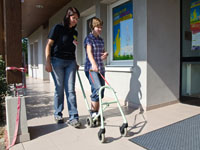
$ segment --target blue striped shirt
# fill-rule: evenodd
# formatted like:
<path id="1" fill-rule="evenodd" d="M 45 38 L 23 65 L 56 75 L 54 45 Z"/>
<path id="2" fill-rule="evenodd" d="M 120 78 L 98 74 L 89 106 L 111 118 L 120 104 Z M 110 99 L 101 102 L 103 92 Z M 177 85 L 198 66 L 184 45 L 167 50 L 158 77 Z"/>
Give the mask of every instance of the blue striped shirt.
<path id="1" fill-rule="evenodd" d="M 84 45 L 86 53 L 86 57 L 85 66 L 85 71 L 90 71 L 88 70 L 92 69 L 92 65 L 89 59 L 88 58 L 87 52 L 86 48 L 88 44 L 89 45 L 92 47 L 92 53 L 96 63 L 98 66 L 99 71 L 101 72 L 105 72 L 105 69 L 104 64 L 102 59 L 101 61 L 101 56 L 103 52 L 104 54 L 104 42 L 102 38 L 100 37 L 96 37 L 91 33 L 85 38 L 84 43 Z"/>

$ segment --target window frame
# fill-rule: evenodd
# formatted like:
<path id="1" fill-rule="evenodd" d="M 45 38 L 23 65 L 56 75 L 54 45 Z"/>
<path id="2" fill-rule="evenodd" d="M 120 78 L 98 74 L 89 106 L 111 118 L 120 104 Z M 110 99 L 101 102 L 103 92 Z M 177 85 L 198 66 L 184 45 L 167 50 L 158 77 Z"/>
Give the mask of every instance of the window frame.
<path id="1" fill-rule="evenodd" d="M 113 13 L 113 8 L 114 8 L 125 3 L 129 1 L 132 1 L 133 4 L 133 1 L 131 0 L 121 0 L 119 1 L 114 3 L 108 6 L 108 12 L 107 23 L 108 21 L 107 27 L 108 31 L 107 34 L 108 40 L 107 40 L 109 44 L 107 45 L 107 49 L 110 50 L 109 61 L 110 62 L 106 65 L 109 66 L 130 66 L 132 67 L 134 63 L 133 64 L 134 59 L 132 60 L 113 60 L 113 15 L 112 17 Z M 133 57 L 134 55 L 134 49 L 133 51 Z M 134 33 L 134 28 L 133 31 Z M 134 25 L 134 22 L 133 23 Z M 133 35 L 134 37 L 134 34 Z"/>
<path id="2" fill-rule="evenodd" d="M 33 57 L 33 44 L 30 44 L 30 64 L 32 68 L 34 65 L 34 63 L 33 60 L 34 62 Z"/>
<path id="3" fill-rule="evenodd" d="M 35 43 L 34 41 L 34 67 L 37 68 L 38 68 L 38 59 L 39 61 L 38 57 L 39 55 L 38 54 L 39 50 L 38 52 L 39 46 L 39 44 L 37 40 Z"/>
<path id="4" fill-rule="evenodd" d="M 39 57 L 38 53 L 39 51 L 39 47 L 38 43 L 39 45 L 38 41 L 34 41 L 36 42 L 30 43 L 30 57 L 31 61 L 30 59 L 31 68 L 38 69 L 39 65 L 39 60 L 38 55 Z"/>

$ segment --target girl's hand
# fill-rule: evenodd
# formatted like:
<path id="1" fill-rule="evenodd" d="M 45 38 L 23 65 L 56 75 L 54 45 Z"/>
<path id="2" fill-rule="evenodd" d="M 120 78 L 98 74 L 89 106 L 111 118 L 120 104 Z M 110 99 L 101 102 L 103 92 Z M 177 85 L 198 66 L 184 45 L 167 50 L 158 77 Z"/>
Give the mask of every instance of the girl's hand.
<path id="1" fill-rule="evenodd" d="M 101 59 L 103 60 L 107 59 L 108 53 L 109 52 L 104 52 L 103 54 L 102 52 Z"/>
<path id="2" fill-rule="evenodd" d="M 95 64 L 92 65 L 92 70 L 96 72 L 100 71 L 98 70 L 98 66 Z"/>

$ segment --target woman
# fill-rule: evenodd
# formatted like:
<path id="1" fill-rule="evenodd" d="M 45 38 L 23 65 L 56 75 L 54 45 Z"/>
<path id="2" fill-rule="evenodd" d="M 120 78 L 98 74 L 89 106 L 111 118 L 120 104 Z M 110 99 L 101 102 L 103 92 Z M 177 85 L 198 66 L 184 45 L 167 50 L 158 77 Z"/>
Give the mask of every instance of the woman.
<path id="1" fill-rule="evenodd" d="M 75 90 L 75 78 L 77 66 L 75 52 L 77 41 L 76 41 L 78 33 L 75 29 L 80 15 L 79 11 L 75 7 L 71 7 L 67 9 L 67 10 L 63 20 L 63 24 L 56 24 L 51 30 L 48 36 L 48 41 L 46 47 L 46 66 L 45 68 L 47 72 L 51 72 L 54 82 L 55 86 L 54 103 L 54 110 L 55 108 L 54 116 L 56 123 L 64 123 L 63 115 L 62 112 L 64 108 L 64 91 L 65 89 L 66 96 L 69 115 L 69 124 L 77 128 L 80 127 L 79 117 L 77 109 L 76 95 Z"/>
<path id="2" fill-rule="evenodd" d="M 105 81 L 102 78 L 98 72 L 100 72 L 104 77 L 105 73 L 105 70 L 103 60 L 105 60 L 107 58 L 108 54 L 109 53 L 105 52 L 104 46 L 104 42 L 100 35 L 102 31 L 103 21 L 100 19 L 95 17 L 91 19 L 90 23 L 90 27 L 92 32 L 85 38 L 84 45 L 86 52 L 86 57 L 85 68 L 84 68 L 86 76 L 88 79 L 91 86 L 91 93 L 92 91 L 91 98 L 91 116 L 94 117 L 97 115 L 99 108 L 99 89 L 103 86 L 105 85 Z M 101 94 L 102 99 L 104 95 L 104 91 L 103 90 Z M 89 74 L 89 72 L 90 70 L 94 70 L 91 72 L 92 78 Z"/>

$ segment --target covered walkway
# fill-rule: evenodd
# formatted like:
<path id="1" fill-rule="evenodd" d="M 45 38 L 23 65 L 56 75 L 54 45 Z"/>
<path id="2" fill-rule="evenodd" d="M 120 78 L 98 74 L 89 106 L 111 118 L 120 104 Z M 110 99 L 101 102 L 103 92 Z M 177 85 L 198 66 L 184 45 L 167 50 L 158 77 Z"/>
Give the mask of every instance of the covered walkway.
<path id="1" fill-rule="evenodd" d="M 81 91 L 77 89 L 78 111 L 79 109 L 80 120 L 83 126 L 79 129 L 76 129 L 67 124 L 67 122 L 63 124 L 55 124 L 53 116 L 53 99 L 54 85 L 46 81 L 38 80 L 30 78 L 27 78 L 27 88 L 26 105 L 28 122 L 28 126 L 31 138 L 31 140 L 27 142 L 17 144 L 10 149 L 12 150 L 64 150 L 69 149 L 78 150 L 82 149 L 87 150 L 120 150 L 124 149 L 129 150 L 140 150 L 145 149 L 135 144 L 130 141 L 132 138 L 151 131 L 155 130 L 184 119 L 185 119 L 200 113 L 200 107 L 196 106 L 188 105 L 179 103 L 145 112 L 139 110 L 135 110 L 122 105 L 122 107 L 126 115 L 129 124 L 127 137 L 121 137 L 119 130 L 119 126 L 121 126 L 122 122 L 122 118 L 116 106 L 112 104 L 105 112 L 106 143 L 102 144 L 98 139 L 97 134 L 100 127 L 92 128 L 87 127 L 86 122 L 86 118 L 88 114 L 83 98 Z M 65 121 L 67 121 L 68 114 L 65 103 L 65 108 L 64 113 Z M 89 93 L 87 93 L 87 97 L 89 98 Z"/>

